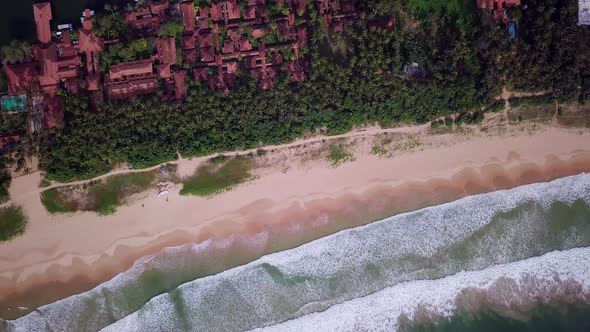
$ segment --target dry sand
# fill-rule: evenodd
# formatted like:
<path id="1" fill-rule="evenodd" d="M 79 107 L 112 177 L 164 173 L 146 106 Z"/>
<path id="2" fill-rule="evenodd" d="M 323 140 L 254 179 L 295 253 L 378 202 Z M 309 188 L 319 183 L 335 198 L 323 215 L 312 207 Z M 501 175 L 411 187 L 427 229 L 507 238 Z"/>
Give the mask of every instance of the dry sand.
<path id="1" fill-rule="evenodd" d="M 316 138 L 287 145 L 267 148 L 269 152 L 258 160 L 260 167 L 256 179 L 212 198 L 186 197 L 178 195 L 179 188 L 172 188 L 167 198 L 150 195 L 121 208 L 112 216 L 102 217 L 92 213 L 78 213 L 66 215 L 49 215 L 41 204 L 39 193 L 40 173 L 35 173 L 13 179 L 11 191 L 14 203 L 22 206 L 30 219 L 25 235 L 10 242 L 0 244 L 0 313 L 6 314 L 7 308 L 22 305 L 37 305 L 86 290 L 128 268 L 140 257 L 158 252 L 165 247 L 200 241 L 210 238 L 221 239 L 236 233 L 254 233 L 263 228 L 277 225 L 290 232 L 292 238 L 277 241 L 270 239 L 263 252 L 283 249 L 334 231 L 409 210 L 450 201 L 468 195 L 498 190 L 590 171 L 590 132 L 528 124 L 483 132 L 428 135 L 426 126 L 386 130 L 368 129 L 336 138 L 355 149 L 355 161 L 334 167 L 322 157 L 329 143 L 322 143 L 326 138 Z M 204 158 L 192 160 L 179 160 L 179 173 L 191 174 Z M 388 152 L 385 158 L 369 153 L 374 144 L 382 145 Z M 306 233 L 309 224 L 331 225 L 319 233 Z"/>

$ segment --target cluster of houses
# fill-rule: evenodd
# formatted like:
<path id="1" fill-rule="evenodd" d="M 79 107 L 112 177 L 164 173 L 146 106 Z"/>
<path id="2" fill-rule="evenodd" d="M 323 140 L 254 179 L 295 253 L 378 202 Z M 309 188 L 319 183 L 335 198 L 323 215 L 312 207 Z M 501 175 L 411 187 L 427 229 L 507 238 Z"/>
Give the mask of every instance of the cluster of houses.
<path id="1" fill-rule="evenodd" d="M 31 129 L 35 131 L 45 127 L 58 127 L 63 120 L 63 100 L 59 93 L 61 89 L 74 93 L 84 92 L 90 96 L 90 109 L 95 108 L 107 96 L 110 100 L 125 99 L 160 91 L 165 100 L 182 102 L 187 96 L 187 79 L 191 78 L 229 95 L 239 73 L 250 75 L 261 89 L 272 89 L 282 71 L 290 82 L 304 82 L 309 75 L 309 60 L 305 55 L 308 42 L 308 20 L 310 10 L 335 32 L 340 32 L 359 16 L 355 0 L 232 0 L 188 1 L 152 0 L 148 5 L 122 12 L 121 16 L 137 36 L 151 38 L 154 42 L 155 54 L 146 59 L 115 64 L 102 71 L 100 56 L 111 45 L 122 41 L 102 39 L 94 33 L 94 11 L 87 9 L 81 15 L 81 25 L 76 32 L 70 24 L 58 26 L 58 31 L 52 33 L 51 22 L 53 18 L 50 2 L 35 3 L 33 7 L 38 42 L 33 46 L 33 60 L 27 63 L 9 64 L 5 66 L 8 85 L 8 95 L 2 97 L 2 111 L 28 111 L 32 114 Z M 490 12 L 498 20 L 508 22 L 507 7 L 520 5 L 520 0 L 476 0 L 478 8 Z M 158 36 L 161 27 L 172 20 L 182 22 L 182 34 L 179 38 Z M 393 19 L 381 24 L 387 29 L 393 28 Z M 582 5 L 590 0 L 579 0 Z M 70 38 L 76 33 L 79 38 Z"/>
<path id="2" fill-rule="evenodd" d="M 33 5 L 38 41 L 34 46 L 34 56 L 31 62 L 5 65 L 9 94 L 3 97 L 2 106 L 5 111 L 34 110 L 33 130 L 59 126 L 63 118 L 63 100 L 59 93 L 60 89 L 75 93 L 85 91 L 90 97 L 90 108 L 95 108 L 107 95 L 110 100 L 125 99 L 161 91 L 166 101 L 183 101 L 187 94 L 187 80 L 189 76 L 229 95 L 239 72 L 251 75 L 261 89 L 272 89 L 280 71 L 284 71 L 291 82 L 302 82 L 308 77 L 309 63 L 303 52 L 309 42 L 306 11 L 313 8 L 334 31 L 343 31 L 345 24 L 353 21 L 357 14 L 353 0 L 281 0 L 279 8 L 274 0 L 225 0 L 213 0 L 202 6 L 196 6 L 193 0 L 178 3 L 167 0 L 153 0 L 148 5 L 120 13 L 136 36 L 153 38 L 156 54 L 147 59 L 117 63 L 109 67 L 107 72 L 101 72 L 100 53 L 120 40 L 106 40 L 97 36 L 93 29 L 94 11 L 87 9 L 82 13 L 81 26 L 77 31 L 78 41 L 72 41 L 72 25 L 59 26 L 64 28 L 52 34 L 51 23 L 53 16 L 50 2 L 37 3 Z M 182 21 L 184 30 L 179 40 L 173 37 L 157 37 L 161 26 L 172 20 Z"/>
<path id="3" fill-rule="evenodd" d="M 503 22 L 508 22 L 507 8 L 510 6 L 521 6 L 521 0 L 477 0 L 477 7 L 480 9 L 491 12 L 495 19 L 505 21 Z"/>

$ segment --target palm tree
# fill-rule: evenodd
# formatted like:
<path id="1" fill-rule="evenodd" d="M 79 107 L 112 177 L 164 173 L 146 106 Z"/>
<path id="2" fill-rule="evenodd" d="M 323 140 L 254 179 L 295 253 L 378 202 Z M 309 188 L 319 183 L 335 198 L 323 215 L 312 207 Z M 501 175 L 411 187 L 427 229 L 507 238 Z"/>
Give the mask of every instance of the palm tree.
<path id="1" fill-rule="evenodd" d="M 33 51 L 31 46 L 28 42 L 13 40 L 9 45 L 6 45 L 1 48 L 0 51 L 3 64 L 10 64 L 21 63 L 26 62 L 31 60 L 33 56 Z"/>

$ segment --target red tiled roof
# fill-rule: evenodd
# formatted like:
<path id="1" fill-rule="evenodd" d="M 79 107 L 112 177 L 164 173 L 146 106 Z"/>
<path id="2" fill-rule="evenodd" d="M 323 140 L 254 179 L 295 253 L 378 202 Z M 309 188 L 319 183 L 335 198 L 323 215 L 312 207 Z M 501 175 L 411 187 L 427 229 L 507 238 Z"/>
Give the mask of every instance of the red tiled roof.
<path id="1" fill-rule="evenodd" d="M 45 2 L 41 3 L 33 4 L 34 18 L 36 24 L 38 40 L 42 43 L 49 43 L 52 39 L 50 27 L 50 22 L 52 19 L 52 15 L 51 6 L 50 2 Z"/>
<path id="2" fill-rule="evenodd" d="M 477 7 L 481 9 L 490 10 L 490 11 L 494 9 L 494 3 L 496 3 L 497 4 L 496 9 L 500 9 L 504 8 L 504 4 L 507 6 L 513 5 L 517 5 L 517 6 L 521 4 L 521 0 L 477 0 Z"/>
<path id="3" fill-rule="evenodd" d="M 140 30 L 148 28 L 157 28 L 160 23 L 160 19 L 157 14 L 152 14 L 149 8 L 141 8 L 133 11 L 124 13 L 124 18 L 130 25 L 133 29 Z"/>
<path id="4" fill-rule="evenodd" d="M 227 73 L 231 74 L 235 73 L 239 70 L 239 66 L 238 62 L 229 62 L 224 65 L 224 72 Z"/>
<path id="5" fill-rule="evenodd" d="M 127 76 L 148 75 L 153 73 L 153 68 L 151 60 L 147 59 L 148 60 L 141 60 L 125 62 L 110 67 L 109 74 L 109 78 L 112 80 L 117 80 Z"/>
<path id="6" fill-rule="evenodd" d="M 231 29 L 230 27 L 227 31 L 229 37 L 232 41 L 236 41 L 240 39 L 243 33 L 243 28 L 233 27 Z"/>
<path id="7" fill-rule="evenodd" d="M 38 83 L 37 78 L 38 74 L 34 63 L 25 63 L 21 64 L 10 64 L 6 65 L 6 71 L 8 84 L 8 88 L 9 94 L 14 95 L 26 92 L 34 87 Z"/>
<path id="8" fill-rule="evenodd" d="M 45 92 L 53 93 L 57 87 L 59 81 L 57 63 L 57 52 L 55 44 L 51 44 L 49 47 L 45 48 L 40 47 L 36 47 L 36 57 L 39 62 L 40 66 L 40 74 L 38 78 L 41 87 Z"/>
<path id="9" fill-rule="evenodd" d="M 86 8 L 83 14 L 83 18 L 84 18 L 82 23 L 83 25 L 83 29 L 88 30 L 86 31 L 91 31 L 93 26 L 93 21 L 91 15 L 91 10 L 88 8 Z"/>
<path id="10" fill-rule="evenodd" d="M 122 99 L 129 98 L 134 96 L 156 92 L 160 89 L 159 83 L 155 75 L 153 75 L 144 77 L 134 78 L 118 82 L 114 82 L 107 84 L 107 91 L 111 99 Z"/>
<path id="11" fill-rule="evenodd" d="M 505 7 L 513 5 L 519 6 L 522 2 L 519 0 L 477 0 L 477 7 L 481 9 L 489 11 L 494 13 L 494 17 L 497 19 L 502 19 L 506 21 L 507 19 L 506 11 Z"/>
<path id="12" fill-rule="evenodd" d="M 244 19 L 247 20 L 255 19 L 256 17 L 256 7 L 254 6 L 246 6 L 244 10 Z"/>
<path id="13" fill-rule="evenodd" d="M 151 12 L 156 15 L 162 15 L 169 7 L 169 0 L 162 0 L 162 1 L 155 3 L 153 3 L 150 7 Z"/>
<path id="14" fill-rule="evenodd" d="M 100 78 L 100 74 L 98 73 L 89 73 L 87 77 L 87 90 L 91 91 L 95 91 L 99 90 Z"/>
<path id="15" fill-rule="evenodd" d="M 189 2 L 185 2 L 181 3 L 181 9 L 184 23 L 185 31 L 194 31 L 196 22 L 196 17 L 194 3 L 192 0 Z"/>
<path id="16" fill-rule="evenodd" d="M 209 75 L 209 71 L 208 67 L 200 67 L 202 68 L 197 68 L 193 69 L 193 76 L 195 80 L 201 81 L 205 81 L 208 79 Z"/>
<path id="17" fill-rule="evenodd" d="M 228 20 L 239 19 L 241 15 L 240 14 L 240 8 L 237 2 L 237 0 L 227 0 L 225 1 L 226 7 L 225 16 Z"/>
<path id="18" fill-rule="evenodd" d="M 182 38 L 182 46 L 183 50 L 186 50 L 195 49 L 195 39 L 193 34 L 187 34 L 189 35 L 184 35 Z"/>
<path id="19" fill-rule="evenodd" d="M 166 79 L 171 77 L 172 76 L 171 71 L 170 64 L 159 64 L 157 68 L 158 75 L 162 78 Z"/>
<path id="20" fill-rule="evenodd" d="M 201 61 L 206 62 L 210 62 L 214 60 L 215 58 L 215 52 L 212 47 L 201 48 Z"/>
<path id="21" fill-rule="evenodd" d="M 209 28 L 209 8 L 199 8 L 199 16 L 196 18 L 197 22 L 198 29 L 200 30 Z"/>
<path id="22" fill-rule="evenodd" d="M 251 32 L 251 36 L 256 39 L 259 39 L 263 37 L 268 33 L 266 28 L 256 28 L 258 29 L 253 29 Z"/>
<path id="23" fill-rule="evenodd" d="M 173 73 L 173 75 L 175 86 L 175 95 L 177 100 L 182 100 L 186 98 L 187 90 L 186 83 L 187 75 L 187 71 L 185 70 L 180 70 L 182 71 L 177 71 Z"/>
<path id="24" fill-rule="evenodd" d="M 201 31 L 198 33 L 199 47 L 202 48 L 213 47 L 212 32 L 210 31 Z"/>
<path id="25" fill-rule="evenodd" d="M 223 19 L 222 11 L 222 6 L 223 2 L 219 2 L 217 3 L 211 3 L 211 7 L 210 14 L 212 20 L 215 21 L 219 21 Z"/>
<path id="26" fill-rule="evenodd" d="M 104 44 L 101 38 L 97 37 L 90 31 L 83 29 L 79 29 L 79 48 L 80 52 L 84 53 L 88 52 L 97 53 L 103 50 Z"/>
<path id="27" fill-rule="evenodd" d="M 60 126 L 63 121 L 63 101 L 61 96 L 45 96 L 44 101 L 44 123 L 46 127 L 50 128 L 54 128 Z"/>
<path id="28" fill-rule="evenodd" d="M 187 49 L 183 50 L 183 58 L 185 62 L 191 65 L 192 65 L 196 64 L 197 60 L 197 54 L 195 49 Z"/>
<path id="29" fill-rule="evenodd" d="M 239 50 L 243 52 L 252 50 L 253 48 L 253 47 L 248 38 L 243 37 L 239 42 Z"/>
<path id="30" fill-rule="evenodd" d="M 170 64 L 176 64 L 178 60 L 177 57 L 176 43 L 173 37 L 167 38 L 160 38 L 156 40 L 155 44 L 158 54 L 159 59 L 161 63 Z"/>

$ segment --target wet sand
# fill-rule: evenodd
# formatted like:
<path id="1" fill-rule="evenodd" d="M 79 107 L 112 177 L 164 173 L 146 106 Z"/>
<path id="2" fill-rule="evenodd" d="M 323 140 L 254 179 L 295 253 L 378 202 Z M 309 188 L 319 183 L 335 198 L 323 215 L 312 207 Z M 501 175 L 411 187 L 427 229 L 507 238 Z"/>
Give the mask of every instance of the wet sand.
<path id="1" fill-rule="evenodd" d="M 185 197 L 178 195 L 178 188 L 172 190 L 167 200 L 152 195 L 119 209 L 115 215 L 103 217 L 90 213 L 50 216 L 43 207 L 38 192 L 40 174 L 36 173 L 15 179 L 11 189 L 16 204 L 23 206 L 30 220 L 25 236 L 0 245 L 0 317 L 11 318 L 25 314 L 16 307 L 33 307 L 87 290 L 127 269 L 140 257 L 155 254 L 168 247 L 211 240 L 222 242 L 233 235 L 245 238 L 238 247 L 226 250 L 249 251 L 239 259 L 216 267 L 222 269 L 269 252 L 286 249 L 346 228 L 363 224 L 402 212 L 451 201 L 465 196 L 540 182 L 590 171 L 590 133 L 554 128 L 546 128 L 532 133 L 526 132 L 494 137 L 484 136 L 466 138 L 455 134 L 428 137 L 421 148 L 387 158 L 380 158 L 361 151 L 356 154 L 356 160 L 334 168 L 324 160 L 315 160 L 301 167 L 279 148 L 268 157 L 283 156 L 291 166 L 287 171 L 278 166 L 260 174 L 257 179 L 213 198 Z M 194 169 L 194 162 L 180 160 L 179 169 Z M 269 235 L 264 238 L 255 237 L 263 231 Z M 247 243 L 255 238 L 258 243 Z"/>

